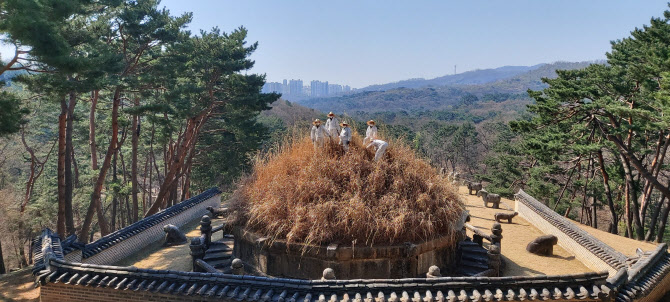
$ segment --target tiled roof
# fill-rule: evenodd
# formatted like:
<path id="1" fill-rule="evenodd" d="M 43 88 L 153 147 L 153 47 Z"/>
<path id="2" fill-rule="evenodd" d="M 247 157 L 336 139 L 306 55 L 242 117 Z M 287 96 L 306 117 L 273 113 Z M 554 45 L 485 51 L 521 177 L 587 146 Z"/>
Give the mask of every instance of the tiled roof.
<path id="1" fill-rule="evenodd" d="M 88 258 L 120 242 L 127 239 L 180 213 L 222 192 L 217 188 L 212 188 L 190 199 L 183 201 L 160 212 L 140 220 L 126 227 L 111 233 L 85 246 L 82 253 L 82 258 Z"/>
<path id="2" fill-rule="evenodd" d="M 553 211 L 522 190 L 520 190 L 515 196 L 518 201 L 522 203 L 542 217 L 548 222 L 569 236 L 596 256 L 612 267 L 618 270 L 624 268 L 626 263 L 627 257 L 575 225 L 562 216 Z"/>
<path id="3" fill-rule="evenodd" d="M 41 271 L 46 269 L 49 263 L 49 258 L 63 259 L 64 255 L 61 246 L 60 236 L 48 228 L 45 228 L 42 232 L 40 236 L 33 240 L 32 246 L 33 250 L 33 257 L 34 263 L 32 271 L 34 275 Z"/>
<path id="4" fill-rule="evenodd" d="M 104 287 L 124 290 L 160 292 L 167 294 L 225 298 L 240 301 L 289 302 L 345 301 L 378 302 L 481 301 L 495 301 L 595 299 L 608 298 L 611 292 L 605 284 L 608 272 L 550 276 L 480 277 L 459 277 L 395 279 L 319 280 L 304 280 L 231 275 L 219 273 L 204 273 L 141 269 L 133 267 L 123 267 L 70 263 L 60 259 L 51 260 L 51 270 L 43 272 L 38 276 L 38 282 L 45 284 L 50 282 L 81 286 Z"/>
<path id="5" fill-rule="evenodd" d="M 644 254 L 628 271 L 626 283 L 621 286 L 616 297 L 616 301 L 632 301 L 638 298 L 643 297 L 650 293 L 660 282 L 664 278 L 670 273 L 670 255 L 667 251 L 667 244 L 663 243 L 658 246 L 653 252 Z"/>

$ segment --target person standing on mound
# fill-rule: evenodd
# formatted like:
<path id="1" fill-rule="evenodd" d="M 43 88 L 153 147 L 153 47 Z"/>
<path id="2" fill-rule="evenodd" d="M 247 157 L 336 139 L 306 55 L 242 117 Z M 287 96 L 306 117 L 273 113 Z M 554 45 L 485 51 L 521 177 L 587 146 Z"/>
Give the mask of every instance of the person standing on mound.
<path id="1" fill-rule="evenodd" d="M 328 115 L 328 119 L 327 119 L 325 124 L 325 128 L 332 142 L 333 141 L 337 138 L 337 137 L 340 132 L 340 127 L 339 122 L 334 113 L 330 112 Z"/>
<path id="2" fill-rule="evenodd" d="M 344 151 L 347 152 L 349 149 L 349 144 L 352 138 L 351 128 L 349 126 L 347 122 L 342 122 L 340 125 L 342 128 L 339 136 L 340 140 L 339 144 L 343 146 Z"/>
<path id="3" fill-rule="evenodd" d="M 382 140 L 377 139 L 374 139 L 365 147 L 368 148 L 372 146 L 376 147 L 376 151 L 374 161 L 379 161 L 383 156 L 388 146 L 388 143 Z"/>
<path id="4" fill-rule="evenodd" d="M 315 150 L 324 146 L 325 139 L 328 135 L 325 128 L 321 125 L 321 121 L 319 119 L 315 119 L 313 123 L 313 127 L 311 128 L 311 132 L 310 136 L 312 141 L 314 145 Z"/>
<path id="5" fill-rule="evenodd" d="M 371 141 L 377 139 L 377 128 L 374 120 L 367 121 L 368 127 L 366 131 L 366 135 L 364 139 L 363 143 L 366 144 Z"/>

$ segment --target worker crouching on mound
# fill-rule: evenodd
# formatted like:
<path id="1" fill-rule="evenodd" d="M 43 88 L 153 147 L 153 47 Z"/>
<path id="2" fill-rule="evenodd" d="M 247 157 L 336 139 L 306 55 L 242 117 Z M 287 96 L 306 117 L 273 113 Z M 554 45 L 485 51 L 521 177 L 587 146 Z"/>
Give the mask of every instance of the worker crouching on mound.
<path id="1" fill-rule="evenodd" d="M 385 153 L 386 150 L 388 146 L 388 143 L 382 140 L 377 139 L 373 139 L 366 147 L 367 148 L 374 146 L 376 150 L 376 151 L 374 160 L 377 161 L 381 159 Z"/>
<path id="2" fill-rule="evenodd" d="M 347 152 L 349 149 L 349 145 L 352 138 L 352 134 L 351 129 L 348 124 L 347 122 L 343 122 L 339 125 L 342 127 L 339 137 L 340 139 L 339 144 L 343 146 L 344 151 Z"/>
<path id="3" fill-rule="evenodd" d="M 326 129 L 321 125 L 321 121 L 319 119 L 315 119 L 313 123 L 313 127 L 311 128 L 311 132 L 310 136 L 312 141 L 314 145 L 315 150 L 324 146 L 324 144 L 325 140 L 328 135 Z"/>

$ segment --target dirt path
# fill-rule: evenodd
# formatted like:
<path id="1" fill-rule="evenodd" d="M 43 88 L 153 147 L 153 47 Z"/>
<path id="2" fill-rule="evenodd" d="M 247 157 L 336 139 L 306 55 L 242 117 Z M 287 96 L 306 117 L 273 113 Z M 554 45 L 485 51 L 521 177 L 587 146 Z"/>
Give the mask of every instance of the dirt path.
<path id="1" fill-rule="evenodd" d="M 31 272 L 31 267 L 15 272 L 4 275 L 0 275 L 0 301 L 39 301 L 39 288 L 34 287 L 34 278 Z"/>

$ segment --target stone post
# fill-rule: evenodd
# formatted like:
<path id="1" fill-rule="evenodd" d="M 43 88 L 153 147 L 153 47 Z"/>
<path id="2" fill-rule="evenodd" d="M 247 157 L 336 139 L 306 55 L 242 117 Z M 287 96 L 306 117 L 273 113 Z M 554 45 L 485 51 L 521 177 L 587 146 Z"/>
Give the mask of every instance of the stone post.
<path id="1" fill-rule="evenodd" d="M 497 222 L 493 224 L 491 231 L 492 231 L 491 238 L 491 243 L 495 245 L 501 246 L 501 239 L 503 238 L 502 233 L 502 229 L 501 224 Z"/>
<path id="2" fill-rule="evenodd" d="M 195 272 L 205 272 L 205 270 L 198 265 L 197 262 L 198 259 L 203 259 L 205 255 L 206 248 L 203 242 L 203 236 L 199 236 L 201 237 L 196 237 L 192 239 L 189 247 L 190 249 L 190 254 L 192 257 L 192 270 Z"/>
<path id="3" fill-rule="evenodd" d="M 331 268 L 327 268 L 323 271 L 321 280 L 335 280 L 336 278 L 334 270 Z"/>
<path id="4" fill-rule="evenodd" d="M 426 274 L 426 278 L 437 278 L 442 277 L 440 269 L 438 266 L 433 265 L 433 266 L 430 267 L 428 273 Z"/>
<path id="5" fill-rule="evenodd" d="M 483 246 L 483 237 L 480 235 L 476 233 L 474 233 L 473 236 L 473 242 L 477 244 L 481 247 Z"/>
<path id="6" fill-rule="evenodd" d="M 488 257 L 489 267 L 490 269 L 494 270 L 494 277 L 499 277 L 500 275 L 501 263 L 500 246 L 495 244 L 491 244 L 487 252 Z"/>
<path id="7" fill-rule="evenodd" d="M 231 268 L 232 274 L 237 275 L 244 275 L 244 265 L 241 259 L 237 258 L 235 258 L 231 263 Z"/>
<path id="8" fill-rule="evenodd" d="M 209 248 L 211 241 L 212 234 L 211 219 L 208 215 L 204 215 L 200 221 L 200 225 L 201 235 L 203 235 L 205 240 L 206 241 L 202 243 L 205 245 L 205 249 Z"/>

